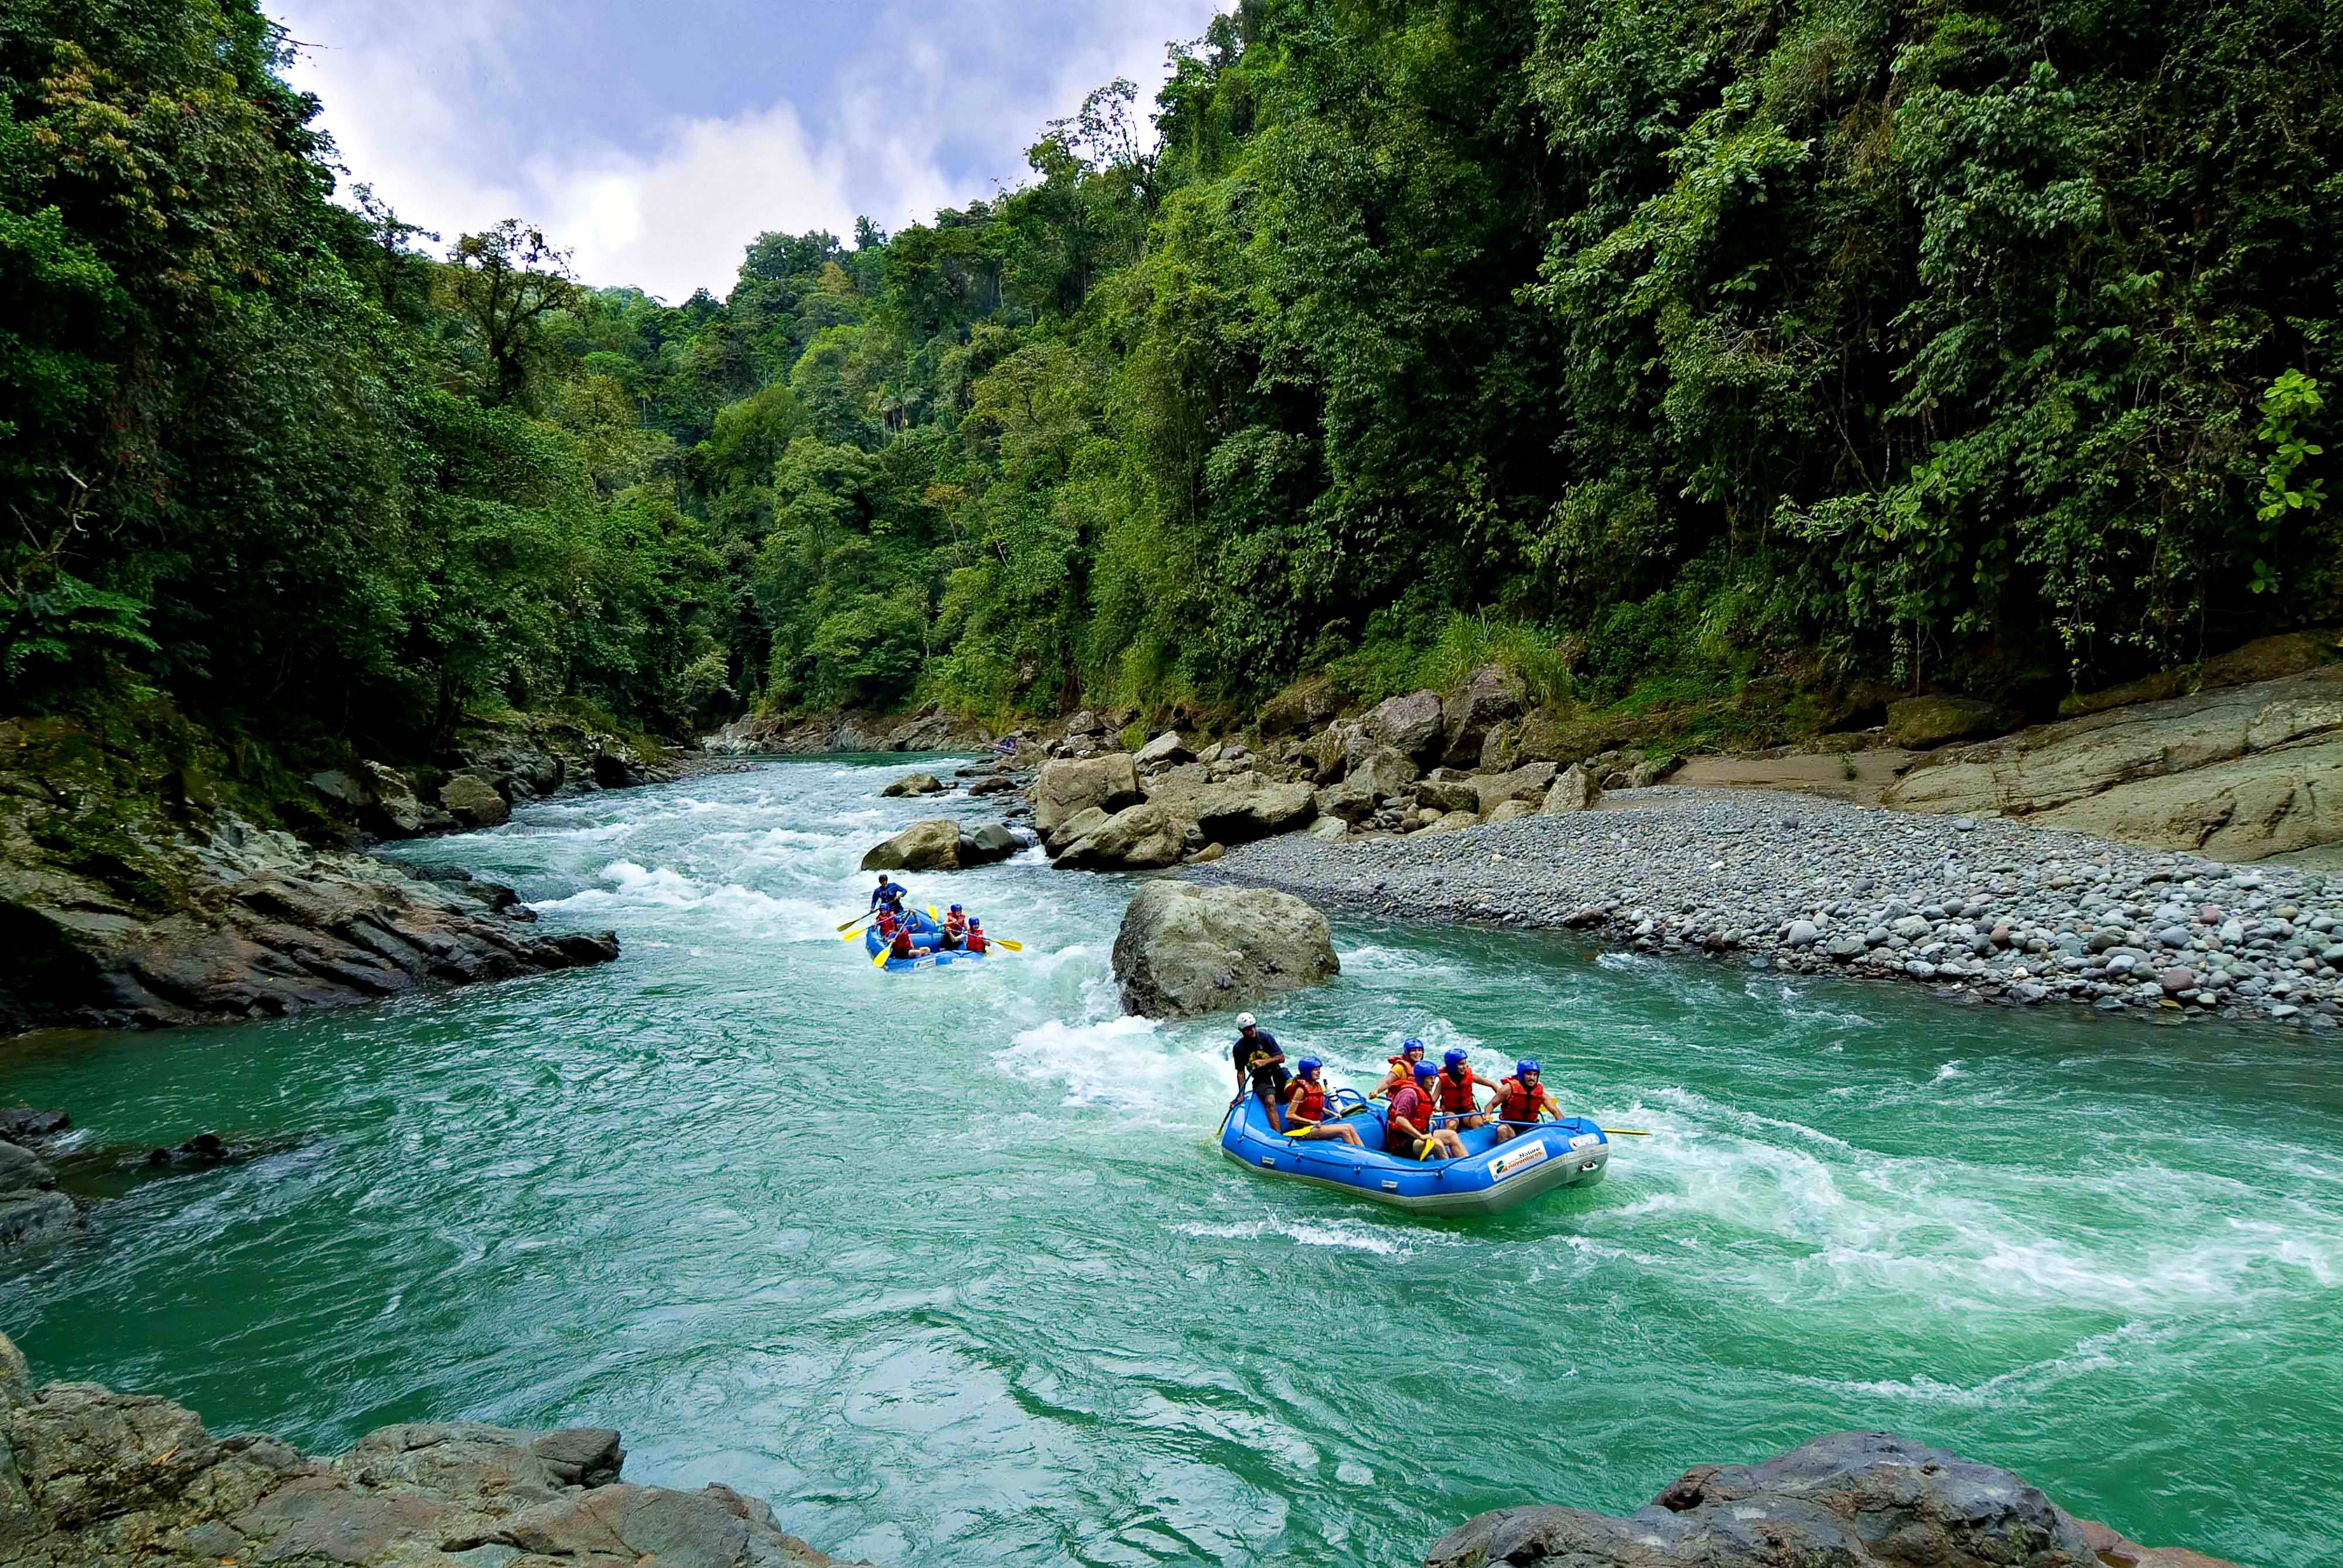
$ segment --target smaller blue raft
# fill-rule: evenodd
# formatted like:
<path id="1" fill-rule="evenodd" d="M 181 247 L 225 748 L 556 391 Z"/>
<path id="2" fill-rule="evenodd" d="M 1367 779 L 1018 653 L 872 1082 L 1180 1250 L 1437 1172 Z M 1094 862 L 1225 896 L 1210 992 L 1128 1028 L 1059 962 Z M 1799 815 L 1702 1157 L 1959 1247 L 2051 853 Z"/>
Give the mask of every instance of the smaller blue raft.
<path id="1" fill-rule="evenodd" d="M 922 910 L 909 910 L 907 920 L 910 929 L 915 956 L 910 958 L 891 958 L 882 967 L 890 972 L 930 964 L 941 966 L 956 962 L 981 962 L 987 955 L 960 950 L 940 950 L 941 931 L 936 921 Z M 875 959 L 890 943 L 880 935 L 874 922 L 864 933 L 866 952 Z"/>
<path id="2" fill-rule="evenodd" d="M 1258 1173 L 1338 1189 L 1419 1213 L 1447 1215 L 1496 1214 L 1555 1188 L 1590 1186 L 1604 1180 L 1611 1151 L 1610 1141 L 1596 1123 L 1576 1116 L 1537 1124 L 1501 1145 L 1493 1126 L 1460 1133 L 1467 1152 L 1463 1159 L 1416 1161 L 1383 1152 L 1384 1109 L 1343 1088 L 1332 1092 L 1333 1111 L 1350 1111 L 1343 1122 L 1356 1130 L 1364 1146 L 1356 1148 L 1338 1140 L 1288 1138 L 1273 1131 L 1265 1110 L 1251 1092 L 1239 1097 L 1225 1117 L 1219 1141 L 1224 1154 Z"/>

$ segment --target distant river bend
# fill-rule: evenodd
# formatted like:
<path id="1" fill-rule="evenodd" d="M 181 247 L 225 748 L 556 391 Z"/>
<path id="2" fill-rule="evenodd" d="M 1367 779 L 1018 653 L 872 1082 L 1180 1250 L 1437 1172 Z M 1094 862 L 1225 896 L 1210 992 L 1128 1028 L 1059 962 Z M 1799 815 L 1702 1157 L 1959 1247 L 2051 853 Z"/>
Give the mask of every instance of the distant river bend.
<path id="1" fill-rule="evenodd" d="M 0 1319 L 41 1373 L 182 1398 L 217 1431 L 267 1430 L 330 1451 L 378 1423 L 427 1417 L 623 1427 L 636 1480 L 725 1483 L 773 1500 L 784 1527 L 840 1554 L 900 1564 L 1404 1563 L 1467 1514 L 1531 1499 L 1628 1511 L 1693 1462 L 1756 1459 L 1830 1428 L 1893 1428 L 2016 1470 L 2076 1513 L 2270 1568 L 2308 1568 L 2339 1551 L 2326 1496 L 2343 1443 L 2343 1089 L 2328 1046 L 2285 1036 L 1954 1008 L 1926 995 L 1605 953 L 1568 939 L 1339 921 L 1342 979 L 1268 1011 L 1272 1029 L 1363 1083 L 1403 1033 L 1471 1047 L 1483 1070 L 1536 1053 L 1567 1102 L 1656 1135 L 1622 1148 L 1606 1185 L 1491 1221 L 1432 1225 L 1247 1176 L 1209 1147 L 1228 1089 L 1224 1028 L 1119 1019 L 1106 956 L 1130 884 L 1020 861 L 911 883 L 922 900 L 961 900 L 1029 952 L 989 965 L 882 975 L 831 929 L 864 900 L 860 851 L 912 818 L 984 805 L 880 800 L 901 759 L 820 761 L 531 806 L 508 828 L 408 848 L 517 884 L 550 925 L 618 929 L 618 964 L 343 1014 L 157 1037 L 50 1037 L 0 1056 L 7 1096 L 69 1106 L 93 1139 L 165 1141 L 206 1127 L 317 1138 L 251 1166 L 154 1183 L 100 1211 L 94 1236 L 0 1277 Z"/>

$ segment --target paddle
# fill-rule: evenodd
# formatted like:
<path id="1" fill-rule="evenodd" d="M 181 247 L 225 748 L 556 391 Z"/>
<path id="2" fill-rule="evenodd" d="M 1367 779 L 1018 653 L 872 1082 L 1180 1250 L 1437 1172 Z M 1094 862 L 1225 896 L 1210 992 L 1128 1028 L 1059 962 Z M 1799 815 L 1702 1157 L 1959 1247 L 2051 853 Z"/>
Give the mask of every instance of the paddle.
<path id="1" fill-rule="evenodd" d="M 1643 1131 L 1604 1127 L 1599 1130 L 1611 1136 L 1651 1137 L 1652 1133 Z M 1547 1121 L 1523 1121 L 1500 1119 L 1497 1124 L 1516 1127 L 1537 1128 L 1551 1125 Z"/>
<path id="2" fill-rule="evenodd" d="M 856 917 L 852 920 L 840 925 L 837 929 L 842 932 L 850 932 L 852 928 L 872 918 L 878 911 L 874 909 Z"/>

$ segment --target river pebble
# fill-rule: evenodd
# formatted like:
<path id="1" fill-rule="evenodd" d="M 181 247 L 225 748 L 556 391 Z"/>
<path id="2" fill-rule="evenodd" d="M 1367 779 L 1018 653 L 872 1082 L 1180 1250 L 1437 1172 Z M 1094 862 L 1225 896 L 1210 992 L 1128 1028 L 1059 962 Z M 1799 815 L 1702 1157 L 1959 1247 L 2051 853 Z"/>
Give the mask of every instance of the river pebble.
<path id="1" fill-rule="evenodd" d="M 1328 841 L 1298 832 L 1243 846 L 1185 876 L 1281 888 L 1323 905 L 1387 915 L 1597 931 L 1643 951 L 1713 953 L 1787 971 L 1922 980 L 1946 995 L 2032 1005 L 2065 1000 L 2108 1010 L 2264 1019 L 2331 1030 L 2343 1012 L 2343 900 L 2321 875 L 2285 866 L 2237 866 L 2004 820 L 1916 815 L 1772 791 L 1660 787 L 1608 793 L 1600 809 L 1531 816 L 1450 833 Z"/>

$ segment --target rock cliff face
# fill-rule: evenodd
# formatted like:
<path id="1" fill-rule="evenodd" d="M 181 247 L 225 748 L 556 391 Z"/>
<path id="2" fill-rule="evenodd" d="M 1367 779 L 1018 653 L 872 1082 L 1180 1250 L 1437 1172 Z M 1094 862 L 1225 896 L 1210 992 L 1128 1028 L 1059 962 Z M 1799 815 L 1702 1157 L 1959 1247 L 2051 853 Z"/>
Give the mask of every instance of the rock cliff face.
<path id="1" fill-rule="evenodd" d="M 1440 1538 L 1426 1556 L 1424 1568 L 1800 1568 L 1823 1563 L 1843 1568 L 2233 1568 L 2191 1552 L 2138 1547 L 2106 1527 L 2077 1520 L 2012 1473 L 1886 1433 L 1842 1433 L 1821 1437 L 1755 1466 L 1701 1466 L 1689 1471 L 1634 1515 L 1621 1520 L 1571 1507 L 1537 1506 L 1494 1511 L 1476 1517 Z"/>
<path id="2" fill-rule="evenodd" d="M 525 1432 L 472 1423 L 401 1424 L 371 1432 L 338 1459 L 310 1459 L 268 1436 L 211 1437 L 193 1412 L 163 1398 L 116 1393 L 93 1383 L 54 1383 L 35 1390 L 15 1345 L 0 1339 L 0 1568 L 216 1568 L 224 1562 L 372 1568 L 828 1568 L 833 1560 L 779 1529 L 769 1505 L 718 1484 L 689 1493 L 625 1483 L 619 1433 L 604 1428 Z"/>
<path id="3" fill-rule="evenodd" d="M 2330 665 L 2292 677 L 2099 711 L 1981 743 L 1923 756 L 1885 795 L 1886 804 L 1907 809 L 1971 815 L 1995 813 L 2235 863 L 2343 840 L 2343 665 Z"/>
<path id="4" fill-rule="evenodd" d="M 977 749 L 992 744 L 991 732 L 974 720 L 932 709 L 909 719 L 851 712 L 794 722 L 772 718 L 746 718 L 731 721 L 702 739 L 708 751 L 734 756 L 757 754 L 789 755 Z"/>
<path id="5" fill-rule="evenodd" d="M 540 936 L 508 890 L 465 878 L 430 881 L 365 855 L 314 849 L 284 831 L 256 827 L 231 808 L 196 752 L 112 748 L 83 729 L 24 721 L 0 725 L 0 1034 L 48 1025 L 155 1026 L 276 1014 L 377 1000 L 427 987 L 497 979 L 608 960 L 618 953 L 611 933 Z"/>

